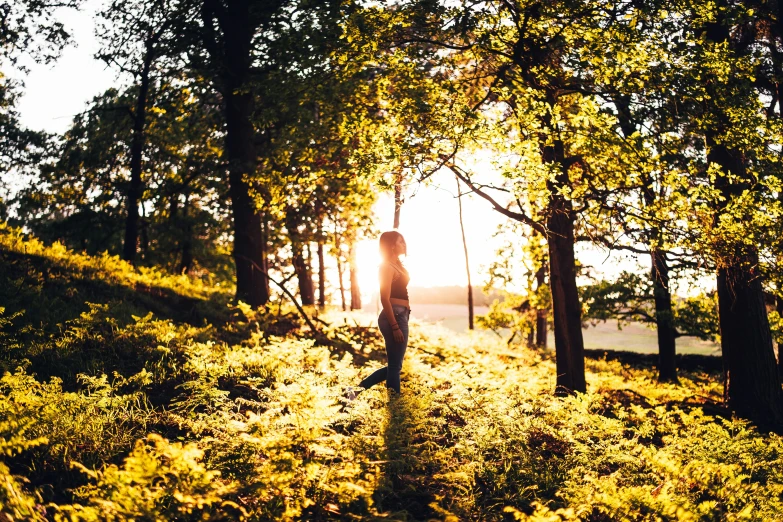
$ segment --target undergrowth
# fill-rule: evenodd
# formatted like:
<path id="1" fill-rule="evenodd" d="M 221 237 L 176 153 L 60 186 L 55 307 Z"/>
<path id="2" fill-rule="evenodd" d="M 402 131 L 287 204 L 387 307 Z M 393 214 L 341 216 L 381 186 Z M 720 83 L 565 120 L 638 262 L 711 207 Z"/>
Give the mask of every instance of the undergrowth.
<path id="1" fill-rule="evenodd" d="M 17 231 L 0 230 L 0 252 L 13 263 L 0 271 L 0 283 L 22 280 L 17 294 L 4 289 L 0 328 L 5 374 L 0 380 L 0 508 L 5 520 L 530 520 L 543 521 L 574 520 L 778 520 L 783 510 L 783 444 L 779 436 L 759 433 L 745 422 L 727 417 L 720 406 L 721 390 L 717 376 L 697 371 L 684 373 L 679 386 L 657 383 L 653 371 L 608 360 L 588 361 L 588 394 L 562 398 L 553 396 L 555 368 L 549 354 L 514 350 L 484 334 L 454 334 L 437 326 L 413 323 L 400 396 L 390 396 L 379 386 L 345 404 L 341 392 L 382 364 L 382 343 L 369 317 L 332 312 L 321 315 L 327 340 L 316 344 L 307 328 L 286 313 L 258 314 L 242 306 L 229 308 L 226 291 L 152 271 L 136 272 L 114 258 L 90 258 L 24 239 Z M 196 319 L 167 309 L 178 297 L 166 293 L 163 306 L 149 300 L 151 287 L 170 290 L 204 313 Z M 56 300 L 64 280 L 73 286 L 77 299 L 48 315 L 39 302 Z M 83 297 L 94 278 L 111 286 Z M 142 293 L 143 298 L 118 299 L 118 290 Z"/>

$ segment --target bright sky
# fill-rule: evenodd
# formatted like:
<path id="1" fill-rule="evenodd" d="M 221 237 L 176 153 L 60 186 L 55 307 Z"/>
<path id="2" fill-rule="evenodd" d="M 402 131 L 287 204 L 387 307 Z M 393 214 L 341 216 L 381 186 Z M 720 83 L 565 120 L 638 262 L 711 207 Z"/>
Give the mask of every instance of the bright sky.
<path id="1" fill-rule="evenodd" d="M 400 231 L 406 238 L 408 253 L 404 261 L 411 274 L 411 285 L 425 287 L 467 284 L 463 247 L 459 223 L 459 211 L 456 196 L 456 180 L 444 174 L 435 177 L 436 183 L 430 186 L 412 186 L 408 188 L 409 193 L 401 209 Z M 491 238 L 497 226 L 505 220 L 484 202 L 470 196 L 463 196 L 463 212 L 470 259 L 472 281 L 474 285 L 482 286 L 484 277 L 480 275 L 481 267 L 490 264 L 499 243 Z M 360 279 L 363 288 L 377 287 L 377 266 L 380 260 L 377 240 L 363 241 L 357 248 L 357 261 L 361 270 Z M 391 230 L 393 225 L 394 203 L 391 193 L 383 193 L 376 206 L 376 226 L 382 231 Z"/>
<path id="2" fill-rule="evenodd" d="M 68 128 L 74 115 L 84 110 L 87 102 L 116 83 L 116 73 L 106 68 L 105 64 L 95 59 L 94 55 L 98 49 L 98 44 L 94 35 L 94 20 L 97 9 L 102 3 L 98 0 L 88 0 L 81 11 L 60 9 L 59 18 L 74 36 L 75 44 L 66 48 L 58 60 L 52 65 L 29 64 L 30 74 L 26 76 L 11 72 L 9 76 L 24 80 L 24 93 L 19 102 L 18 107 L 24 125 L 35 130 L 44 130 L 50 132 L 63 132 Z"/>
<path id="3" fill-rule="evenodd" d="M 93 57 L 98 48 L 94 33 L 94 17 L 101 0 L 88 0 L 82 12 L 62 11 L 61 19 L 75 36 L 75 44 L 65 49 L 59 60 L 51 66 L 30 64 L 31 73 L 24 78 L 25 88 L 18 106 L 23 124 L 32 129 L 61 132 L 67 129 L 74 115 L 84 110 L 87 102 L 117 82 L 116 74 Z M 466 285 L 466 277 L 462 241 L 460 232 L 455 178 L 445 173 L 438 173 L 430 186 L 408 186 L 401 214 L 400 231 L 405 235 L 409 252 L 405 263 L 411 272 L 413 286 Z M 474 196 L 464 196 L 463 207 L 473 283 L 477 287 L 484 286 L 485 268 L 493 259 L 499 242 L 491 237 L 504 218 L 490 208 L 486 201 Z M 378 241 L 364 241 L 357 249 L 361 288 L 368 296 L 377 285 Z M 595 266 L 609 277 L 628 265 L 597 251 L 581 253 L 580 259 Z M 376 207 L 376 226 L 382 231 L 392 229 L 393 202 L 390 194 L 382 194 Z"/>

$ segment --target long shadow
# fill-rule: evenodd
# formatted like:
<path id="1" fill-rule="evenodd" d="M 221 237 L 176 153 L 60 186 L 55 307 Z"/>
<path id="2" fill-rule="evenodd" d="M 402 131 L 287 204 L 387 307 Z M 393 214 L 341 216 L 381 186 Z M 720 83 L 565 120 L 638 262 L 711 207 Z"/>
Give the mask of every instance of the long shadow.
<path id="1" fill-rule="evenodd" d="M 658 354 L 649 354 L 626 351 L 595 349 L 585 349 L 585 357 L 592 359 L 598 359 L 615 360 L 633 367 L 646 369 L 658 367 Z M 702 371 L 711 374 L 720 374 L 722 371 L 722 360 L 720 356 L 711 355 L 689 354 L 676 354 L 676 365 L 678 370 L 689 372 Z"/>
<path id="2" fill-rule="evenodd" d="M 374 495 L 376 507 L 392 520 L 421 520 L 442 519 L 448 512 L 440 506 L 448 494 L 448 484 L 437 478 L 442 468 L 435 454 L 444 447 L 444 427 L 448 430 L 447 424 L 440 422 L 443 418 L 439 407 L 433 404 L 426 388 L 411 381 L 410 376 L 405 374 L 410 371 L 407 367 L 403 372 L 403 389 L 399 396 L 390 394 L 388 405 L 388 420 L 384 433 L 386 452 L 383 473 Z"/>

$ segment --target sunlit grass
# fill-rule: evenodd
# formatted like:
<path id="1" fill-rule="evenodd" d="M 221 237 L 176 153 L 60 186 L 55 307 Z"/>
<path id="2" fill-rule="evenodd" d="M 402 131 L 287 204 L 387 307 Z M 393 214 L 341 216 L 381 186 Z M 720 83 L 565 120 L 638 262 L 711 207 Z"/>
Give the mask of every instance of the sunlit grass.
<path id="1" fill-rule="evenodd" d="M 562 398 L 554 397 L 555 367 L 551 355 L 507 347 L 504 341 L 487 332 L 458 334 L 444 327 L 413 322 L 400 397 L 392 397 L 379 385 L 346 406 L 341 393 L 384 362 L 383 345 L 371 314 L 321 313 L 328 342 L 318 345 L 289 309 L 259 315 L 243 307 L 231 308 L 228 322 L 196 325 L 143 312 L 144 303 L 117 302 L 108 289 L 103 302 L 71 304 L 84 310 L 65 324 L 29 338 L 24 314 L 0 323 L 0 338 L 15 349 L 4 356 L 9 372 L 0 380 L 1 510 L 13 519 L 114 520 L 508 520 L 774 520 L 783 509 L 783 466 L 781 437 L 759 434 L 743 421 L 720 418 L 721 385 L 713 374 L 683 373 L 681 386 L 657 383 L 653 369 L 630 368 L 616 361 L 588 360 L 588 394 Z M 121 261 L 87 258 L 14 239 L 14 251 L 45 257 L 81 277 L 69 279 L 75 285 L 90 284 L 89 277 L 114 277 L 117 285 L 132 285 L 121 278 L 175 285 L 163 275 L 145 276 L 122 269 Z M 183 291 L 197 297 L 214 292 L 197 281 L 189 281 Z M 52 264 L 26 264 L 28 279 Z M 38 295 L 50 295 L 53 282 L 41 281 Z"/>

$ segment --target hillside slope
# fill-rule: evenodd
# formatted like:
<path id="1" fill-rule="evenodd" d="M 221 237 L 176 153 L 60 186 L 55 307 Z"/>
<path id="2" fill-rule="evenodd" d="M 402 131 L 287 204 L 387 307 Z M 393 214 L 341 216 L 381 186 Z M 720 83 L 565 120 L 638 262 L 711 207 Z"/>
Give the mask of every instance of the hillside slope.
<path id="1" fill-rule="evenodd" d="M 341 401 L 342 390 L 383 363 L 382 344 L 369 315 L 323 314 L 325 339 L 317 344 L 291 313 L 263 315 L 229 305 L 230 290 L 149 270 L 138 272 L 113 257 L 90 258 L 25 239 L 19 232 L 0 226 L 0 334 L 5 374 L 0 380 L 1 510 L 8 520 L 512 520 L 775 520 L 783 510 L 783 444 L 779 436 L 759 434 L 744 422 L 722 417 L 719 383 L 711 375 L 695 371 L 684 376 L 681 387 L 657 384 L 652 371 L 606 360 L 588 361 L 588 395 L 554 398 L 554 363 L 541 353 L 512 351 L 486 334 L 460 335 L 432 325 L 414 324 L 399 397 L 388 397 L 385 390 L 373 388 L 348 405 Z"/>

